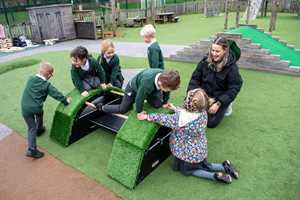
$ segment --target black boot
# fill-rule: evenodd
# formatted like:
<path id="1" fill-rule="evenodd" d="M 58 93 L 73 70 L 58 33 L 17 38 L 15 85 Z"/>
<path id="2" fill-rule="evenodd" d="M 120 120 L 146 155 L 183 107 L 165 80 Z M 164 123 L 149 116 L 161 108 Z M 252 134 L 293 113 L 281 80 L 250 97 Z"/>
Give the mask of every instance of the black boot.
<path id="1" fill-rule="evenodd" d="M 222 163 L 226 173 L 231 175 L 233 178 L 237 179 L 239 178 L 239 174 L 238 172 L 233 165 L 229 160 L 226 160 Z"/>
<path id="2" fill-rule="evenodd" d="M 26 154 L 27 157 L 31 157 L 37 159 L 42 158 L 44 155 L 44 153 L 36 149 L 37 150 L 28 150 Z"/>
<path id="3" fill-rule="evenodd" d="M 230 175 L 220 172 L 216 172 L 214 175 L 214 178 L 218 181 L 229 184 L 232 182 L 232 179 Z"/>

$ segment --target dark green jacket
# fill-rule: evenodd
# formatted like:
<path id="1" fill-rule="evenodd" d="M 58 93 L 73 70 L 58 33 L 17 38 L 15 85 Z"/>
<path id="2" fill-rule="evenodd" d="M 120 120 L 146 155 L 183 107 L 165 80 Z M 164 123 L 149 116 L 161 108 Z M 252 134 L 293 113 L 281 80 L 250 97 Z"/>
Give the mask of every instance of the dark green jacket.
<path id="1" fill-rule="evenodd" d="M 155 42 L 148 47 L 148 55 L 149 67 L 152 68 L 157 68 L 164 69 L 164 64 L 162 52 L 160 47 L 158 43 L 156 42 Z"/>
<path id="2" fill-rule="evenodd" d="M 135 91 L 136 95 L 135 101 L 136 107 L 136 112 L 140 113 L 143 109 L 144 100 L 148 98 L 153 92 L 157 92 L 158 91 L 155 85 L 155 78 L 158 73 L 162 73 L 164 71 L 161 69 L 153 69 L 149 68 L 142 71 L 135 76 L 129 83 L 132 89 Z M 169 92 L 164 92 L 164 102 L 166 103 L 169 99 Z"/>
<path id="3" fill-rule="evenodd" d="M 41 78 L 37 76 L 34 76 L 30 77 L 25 87 L 22 97 L 21 103 L 22 115 L 26 117 L 34 114 L 41 113 L 43 109 L 43 104 L 47 97 L 49 95 L 55 99 L 65 104 L 66 105 L 68 105 L 68 103 L 65 96 L 54 87 L 50 82 L 46 81 Z"/>
<path id="4" fill-rule="evenodd" d="M 113 85 L 114 82 L 118 80 L 122 81 L 123 80 L 123 76 L 122 76 L 120 64 L 119 57 L 115 54 L 107 64 L 107 62 L 103 55 L 99 55 L 97 59 L 97 62 L 100 63 L 100 64 L 104 71 L 106 78 L 106 83 L 110 83 Z"/>
<path id="5" fill-rule="evenodd" d="M 75 87 L 81 92 L 85 91 L 84 90 L 83 84 L 83 80 L 89 75 L 96 76 L 99 78 L 101 83 L 105 83 L 105 74 L 102 68 L 98 62 L 92 57 L 89 57 L 88 59 L 90 67 L 90 70 L 88 71 L 82 70 L 81 68 L 77 68 L 74 66 L 71 67 L 71 75 L 72 81 Z"/>

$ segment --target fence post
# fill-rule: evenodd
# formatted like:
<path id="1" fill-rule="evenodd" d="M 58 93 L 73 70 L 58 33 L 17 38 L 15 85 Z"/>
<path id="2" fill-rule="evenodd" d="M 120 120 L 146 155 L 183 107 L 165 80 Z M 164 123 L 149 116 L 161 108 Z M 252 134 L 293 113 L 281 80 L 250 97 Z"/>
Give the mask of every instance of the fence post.
<path id="1" fill-rule="evenodd" d="M 227 30 L 228 28 L 228 0 L 225 0 L 225 17 L 224 30 Z"/>

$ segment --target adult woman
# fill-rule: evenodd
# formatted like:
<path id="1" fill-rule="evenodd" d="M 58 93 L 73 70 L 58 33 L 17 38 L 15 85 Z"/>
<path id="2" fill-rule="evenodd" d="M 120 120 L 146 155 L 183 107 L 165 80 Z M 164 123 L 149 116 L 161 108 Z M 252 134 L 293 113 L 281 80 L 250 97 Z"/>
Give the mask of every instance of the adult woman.
<path id="1" fill-rule="evenodd" d="M 236 63 L 240 57 L 240 50 L 234 41 L 228 40 L 222 37 L 217 37 L 213 42 L 209 50 L 208 55 L 203 58 L 199 63 L 197 67 L 193 73 L 190 81 L 188 87 L 187 91 L 197 88 L 201 88 L 205 90 L 210 99 L 210 106 L 208 110 L 208 122 L 207 127 L 213 128 L 217 126 L 222 120 L 225 114 L 230 115 L 232 111 L 232 103 L 236 97 L 240 90 L 243 82 L 241 77 L 239 71 L 238 67 Z"/>

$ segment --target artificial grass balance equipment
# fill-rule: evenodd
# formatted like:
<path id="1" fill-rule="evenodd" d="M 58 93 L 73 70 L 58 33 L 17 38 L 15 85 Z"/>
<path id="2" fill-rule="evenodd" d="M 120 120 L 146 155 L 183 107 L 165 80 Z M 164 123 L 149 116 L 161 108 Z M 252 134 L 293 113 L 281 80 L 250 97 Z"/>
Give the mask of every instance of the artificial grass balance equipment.
<path id="1" fill-rule="evenodd" d="M 117 134 L 115 138 L 110 159 L 107 168 L 108 175 L 131 190 L 156 168 L 171 154 L 169 148 L 168 142 L 171 129 L 156 124 L 137 120 L 135 111 L 128 111 L 128 115 L 112 114 L 108 114 L 86 105 L 85 102 L 88 101 L 96 104 L 117 104 L 121 102 L 123 97 L 123 91 L 117 88 L 110 88 L 107 90 L 103 90 L 99 89 L 90 91 L 88 97 L 82 97 L 77 89 L 70 92 L 68 96 L 72 97 L 72 101 L 70 105 L 66 106 L 59 104 L 55 112 L 50 134 L 51 138 L 63 146 L 68 146 L 98 128 L 104 128 L 112 133 Z M 164 109 L 157 110 L 145 103 L 144 108 L 147 112 L 154 112 L 163 111 Z"/>

